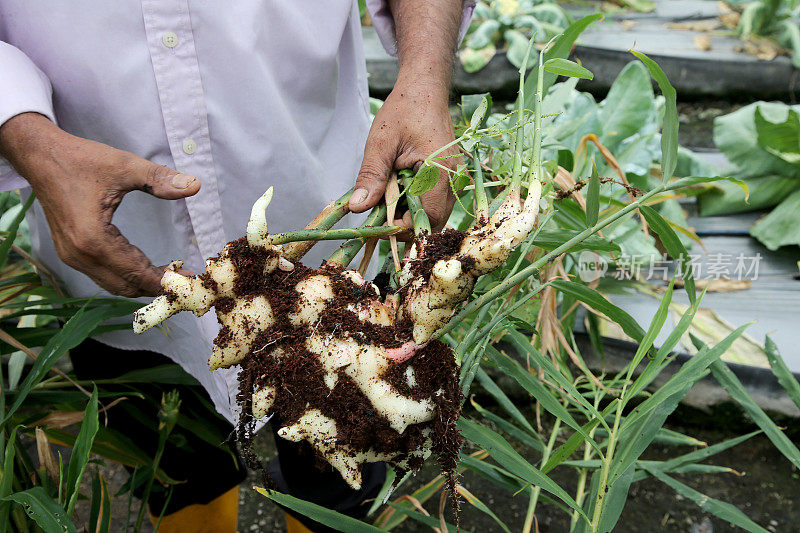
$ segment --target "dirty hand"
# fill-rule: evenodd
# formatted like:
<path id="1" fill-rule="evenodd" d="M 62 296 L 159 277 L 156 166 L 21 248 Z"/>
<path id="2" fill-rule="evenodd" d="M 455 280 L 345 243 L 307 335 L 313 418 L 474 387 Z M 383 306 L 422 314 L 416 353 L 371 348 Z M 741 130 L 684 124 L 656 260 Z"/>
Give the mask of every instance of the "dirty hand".
<path id="1" fill-rule="evenodd" d="M 383 197 L 387 182 L 392 172 L 408 168 L 417 171 L 424 161 L 433 152 L 454 140 L 454 134 L 446 97 L 437 96 L 419 85 L 402 86 L 397 84 L 376 115 L 367 140 L 363 160 L 349 208 L 355 212 L 362 212 L 376 205 Z M 440 177 L 435 187 L 421 196 L 422 204 L 430 220 L 433 231 L 440 231 L 447 221 L 455 201 L 447 172 L 440 170 Z M 441 158 L 459 153 L 455 146 L 437 156 L 437 162 L 455 170 L 458 159 L 453 157 Z M 411 217 L 407 212 L 404 220 L 395 222 L 399 226 L 411 227 Z"/>
<path id="2" fill-rule="evenodd" d="M 174 200 L 194 195 L 200 188 L 200 182 L 193 177 L 143 159 L 131 153 L 68 134 L 42 115 L 35 113 L 23 113 L 10 119 L 0 127 L 0 152 L 31 185 L 44 210 L 58 255 L 69 266 L 87 275 L 99 285 L 113 294 L 130 297 L 156 294 L 160 288 L 160 281 L 164 268 L 155 267 L 143 252 L 129 242 L 112 223 L 113 213 L 127 192 L 140 190 L 162 199 Z"/>

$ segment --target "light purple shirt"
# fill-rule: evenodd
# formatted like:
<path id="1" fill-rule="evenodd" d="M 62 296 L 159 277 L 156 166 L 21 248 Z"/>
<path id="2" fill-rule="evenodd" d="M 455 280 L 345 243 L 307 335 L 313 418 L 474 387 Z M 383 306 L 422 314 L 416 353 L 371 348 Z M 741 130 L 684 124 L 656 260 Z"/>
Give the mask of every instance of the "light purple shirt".
<path id="1" fill-rule="evenodd" d="M 204 272 L 204 258 L 215 256 L 227 242 L 243 235 L 252 202 L 273 184 L 276 192 L 267 214 L 271 232 L 302 228 L 329 202 L 351 186 L 358 171 L 369 126 L 367 78 L 362 50 L 360 23 L 356 1 L 241 1 L 230 3 L 178 0 L 105 1 L 0 0 L 0 125 L 18 113 L 38 111 L 74 135 L 98 141 L 198 177 L 203 185 L 198 194 L 185 200 L 164 201 L 136 191 L 127 195 L 114 216 L 114 224 L 158 266 L 180 258 L 191 271 Z M 238 368 L 208 372 L 207 361 L 218 326 L 213 312 L 199 318 L 184 312 L 165 322 L 167 333 L 154 329 L 138 337 L 125 330 L 104 335 L 99 340 L 118 348 L 152 350 L 169 356 L 202 383 L 220 413 L 233 421 Z M 56 255 L 42 208 L 37 202 L 28 216 L 34 253 L 65 283 L 74 296 L 92 296 L 101 290 L 88 277 L 64 265 Z M 385 0 L 367 1 L 375 28 L 388 52 L 395 53 L 394 22 Z M 28 186 L 0 157 L 0 189 L 5 190 Z M 315 266 L 331 250 L 319 245 L 304 261 Z M 468 2 L 462 22 L 462 36 L 471 17 L 472 2 Z"/>

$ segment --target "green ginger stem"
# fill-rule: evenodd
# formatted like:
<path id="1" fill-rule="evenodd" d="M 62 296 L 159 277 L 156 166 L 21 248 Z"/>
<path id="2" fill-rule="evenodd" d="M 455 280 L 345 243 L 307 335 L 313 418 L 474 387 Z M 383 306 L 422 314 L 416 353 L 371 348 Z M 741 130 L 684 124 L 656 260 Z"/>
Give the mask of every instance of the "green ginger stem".
<path id="1" fill-rule="evenodd" d="M 535 486 L 531 491 L 529 503 L 523 528 L 523 533 L 530 533 L 535 515 L 536 508 L 541 491 L 541 487 Z M 544 449 L 539 468 L 543 468 L 548 461 L 555 446 L 556 440 L 560 430 L 561 420 L 556 419 L 549 439 Z"/>
<path id="2" fill-rule="evenodd" d="M 403 228 L 395 226 L 377 226 L 375 227 L 365 227 L 323 230 L 319 229 L 301 230 L 294 231 L 270 235 L 269 240 L 271 244 L 275 245 L 293 242 L 303 241 L 336 240 L 377 237 L 383 237 L 397 234 L 403 231 Z"/>
<path id="3" fill-rule="evenodd" d="M 324 230 L 329 229 L 343 218 L 349 211 L 349 201 L 354 189 L 352 188 L 343 195 L 329 204 L 306 226 L 305 230 L 315 229 Z M 284 247 L 283 252 L 284 257 L 292 262 L 300 260 L 313 246 L 317 241 L 310 241 L 299 241 L 293 242 Z"/>
<path id="4" fill-rule="evenodd" d="M 524 151 L 524 141 L 525 129 L 523 126 L 524 122 L 525 104 L 524 90 L 525 74 L 531 49 L 533 45 L 533 38 L 530 38 L 529 45 L 525 57 L 519 69 L 520 77 L 517 104 L 517 122 L 519 127 L 516 133 L 516 138 L 514 146 L 512 177 L 509 187 L 509 194 L 518 194 L 521 185 L 522 175 L 522 155 Z"/>
<path id="5" fill-rule="evenodd" d="M 473 177 L 475 186 L 475 198 L 476 200 L 475 215 L 476 222 L 480 222 L 484 219 L 488 219 L 489 213 L 488 199 L 485 187 L 485 181 L 477 148 L 473 152 L 473 158 L 472 160 L 475 172 Z"/>
<path id="6" fill-rule="evenodd" d="M 331 256 L 327 262 L 334 263 L 346 268 L 349 265 L 366 242 L 367 237 L 359 236 L 348 240 L 335 252 Z M 360 227 L 363 228 L 380 227 L 386 220 L 387 212 L 387 208 L 385 204 L 380 204 L 371 211 L 366 220 Z"/>

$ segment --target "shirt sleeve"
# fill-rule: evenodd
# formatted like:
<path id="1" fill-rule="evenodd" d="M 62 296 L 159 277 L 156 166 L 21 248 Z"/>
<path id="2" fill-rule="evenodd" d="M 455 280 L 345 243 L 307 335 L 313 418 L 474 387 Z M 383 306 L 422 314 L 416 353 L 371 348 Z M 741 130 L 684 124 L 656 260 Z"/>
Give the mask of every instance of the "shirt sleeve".
<path id="1" fill-rule="evenodd" d="M 46 76 L 21 50 L 0 40 L 0 72 L 4 73 L 0 77 L 0 127 L 12 117 L 25 112 L 37 112 L 55 122 L 52 100 L 52 88 L 50 82 Z M 0 190 L 9 190 L 23 187 L 27 187 L 27 182 L 21 178 L 4 158 L 0 157 Z"/>
<path id="2" fill-rule="evenodd" d="M 388 53 L 393 56 L 397 56 L 397 44 L 395 26 L 394 20 L 387 0 L 366 0 L 366 5 L 374 28 L 383 46 Z M 464 0 L 461 22 L 459 30 L 458 43 L 460 44 L 467 32 L 470 24 L 475 6 L 476 0 Z"/>

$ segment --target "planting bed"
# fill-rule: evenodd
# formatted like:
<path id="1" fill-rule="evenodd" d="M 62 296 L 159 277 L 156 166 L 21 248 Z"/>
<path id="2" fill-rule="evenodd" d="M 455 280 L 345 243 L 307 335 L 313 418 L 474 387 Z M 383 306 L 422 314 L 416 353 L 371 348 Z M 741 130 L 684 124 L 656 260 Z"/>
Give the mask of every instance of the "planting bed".
<path id="1" fill-rule="evenodd" d="M 741 40 L 712 33 L 666 28 L 667 23 L 709 20 L 715 19 L 720 11 L 715 2 L 700 0 L 656 0 L 656 9 L 651 13 L 630 13 L 607 15 L 605 20 L 595 23 L 581 35 L 572 55 L 590 67 L 595 76 L 592 81 L 582 80 L 578 88 L 594 91 L 606 91 L 620 71 L 634 57 L 627 51 L 632 48 L 645 53 L 658 62 L 680 95 L 709 96 L 754 95 L 758 98 L 783 97 L 800 92 L 800 79 L 789 58 L 780 56 L 770 61 L 765 61 L 737 50 L 741 47 Z M 455 91 L 464 94 L 486 92 L 514 94 L 518 77 L 517 69 L 507 61 L 504 53 L 498 53 L 485 68 L 470 75 L 457 63 L 453 82 Z M 372 27 L 363 27 L 363 33 L 369 78 L 370 91 L 375 94 L 388 94 L 397 76 L 397 62 L 384 51 Z M 575 19 L 594 11 L 594 6 L 567 6 L 567 10 Z M 693 40 L 702 34 L 710 39 L 710 50 L 699 50 Z"/>

